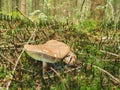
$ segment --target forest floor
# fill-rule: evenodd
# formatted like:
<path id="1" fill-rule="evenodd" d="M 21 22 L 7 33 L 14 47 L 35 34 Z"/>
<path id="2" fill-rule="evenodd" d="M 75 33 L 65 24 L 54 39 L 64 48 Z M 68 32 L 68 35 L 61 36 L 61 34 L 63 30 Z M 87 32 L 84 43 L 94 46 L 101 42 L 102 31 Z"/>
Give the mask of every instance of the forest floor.
<path id="1" fill-rule="evenodd" d="M 21 20 L 17 19 L 12 21 L 8 20 L 1 20 L 0 23 L 0 87 L 6 88 L 10 88 L 10 90 L 41 90 L 39 89 L 48 90 L 102 90 L 116 90 L 120 89 L 120 30 L 118 29 L 113 28 L 109 26 L 103 27 L 98 24 L 93 28 L 94 24 L 93 22 L 87 23 L 88 25 L 83 27 L 79 25 L 74 25 L 74 23 L 68 21 L 65 23 L 57 22 L 57 21 L 46 23 L 40 23 L 36 25 L 32 24 L 33 23 L 28 20 Z M 28 56 L 24 51 L 24 48 L 23 48 L 26 43 L 33 44 L 42 44 L 51 39 L 53 39 L 61 41 L 67 44 L 71 47 L 71 49 L 77 56 L 77 61 L 80 63 L 76 66 L 69 66 L 62 62 L 49 65 L 53 68 L 49 69 L 44 78 L 42 77 L 41 76 L 42 66 L 40 61 L 36 61 Z"/>

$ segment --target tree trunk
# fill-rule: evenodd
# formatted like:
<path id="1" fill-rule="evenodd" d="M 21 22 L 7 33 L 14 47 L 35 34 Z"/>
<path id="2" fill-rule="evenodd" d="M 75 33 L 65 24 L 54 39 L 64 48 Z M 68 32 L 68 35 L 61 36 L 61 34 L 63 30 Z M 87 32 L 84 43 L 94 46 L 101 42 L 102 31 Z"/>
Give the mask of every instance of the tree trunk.
<path id="1" fill-rule="evenodd" d="M 23 0 L 16 0 L 16 7 L 20 9 L 21 7 L 21 1 Z"/>
<path id="2" fill-rule="evenodd" d="M 81 22 L 87 19 L 90 15 L 91 2 L 91 0 L 81 0 L 80 15 L 80 20 Z M 77 1 L 80 3 L 80 0 Z"/>
<path id="3" fill-rule="evenodd" d="M 2 5 L 3 7 L 2 3 L 3 5 L 2 1 L 4 0 L 0 0 L 0 11 L 2 11 Z"/>
<path id="4" fill-rule="evenodd" d="M 56 14 L 56 6 L 57 2 L 58 1 L 54 0 L 53 3 L 52 15 L 55 16 Z"/>
<path id="5" fill-rule="evenodd" d="M 6 0 L 4 0 L 4 3 L 2 7 L 3 8 L 3 12 L 7 14 L 10 13 L 10 1 Z"/>
<path id="6" fill-rule="evenodd" d="M 20 9 L 20 1 L 22 0 L 11 0 L 12 4 L 12 10 L 13 12 L 16 11 L 16 7 Z"/>
<path id="7" fill-rule="evenodd" d="M 115 24 L 118 24 L 120 21 L 120 0 L 116 0 L 113 2 L 114 14 L 114 20 Z"/>
<path id="8" fill-rule="evenodd" d="M 12 0 L 12 11 L 16 11 L 16 8 L 15 10 L 16 6 L 16 0 Z"/>
<path id="9" fill-rule="evenodd" d="M 90 0 L 92 1 L 91 8 L 91 15 L 93 19 L 101 21 L 102 20 L 103 20 L 105 13 L 104 8 L 99 8 L 97 9 L 98 6 L 104 7 L 106 3 L 106 0 Z"/>
<path id="10" fill-rule="evenodd" d="M 39 10 L 40 8 L 40 0 L 32 0 L 32 11 Z"/>
<path id="11" fill-rule="evenodd" d="M 21 0 L 21 12 L 24 14 L 26 14 L 26 0 Z"/>
<path id="12" fill-rule="evenodd" d="M 36 0 L 36 10 L 39 10 L 40 8 L 40 0 Z"/>

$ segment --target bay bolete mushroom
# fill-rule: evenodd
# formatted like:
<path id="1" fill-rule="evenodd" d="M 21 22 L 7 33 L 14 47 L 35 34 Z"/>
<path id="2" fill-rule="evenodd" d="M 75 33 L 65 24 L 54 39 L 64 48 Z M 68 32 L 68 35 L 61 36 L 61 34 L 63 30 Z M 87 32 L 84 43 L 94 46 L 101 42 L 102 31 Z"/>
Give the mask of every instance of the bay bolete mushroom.
<path id="1" fill-rule="evenodd" d="M 45 68 L 47 65 L 47 63 L 53 63 L 58 62 L 64 58 L 64 59 L 63 61 L 68 64 L 73 65 L 76 59 L 76 55 L 70 51 L 70 47 L 66 44 L 62 42 L 55 40 L 50 40 L 44 44 L 40 45 L 24 45 L 25 52 L 31 57 L 35 59 L 43 62 L 43 73 L 44 75 Z"/>

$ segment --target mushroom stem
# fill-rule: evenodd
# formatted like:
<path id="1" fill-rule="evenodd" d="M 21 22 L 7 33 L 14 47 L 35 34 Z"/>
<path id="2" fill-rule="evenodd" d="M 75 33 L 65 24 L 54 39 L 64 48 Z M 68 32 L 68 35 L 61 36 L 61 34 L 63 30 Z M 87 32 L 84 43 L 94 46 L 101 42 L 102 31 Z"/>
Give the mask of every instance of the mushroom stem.
<path id="1" fill-rule="evenodd" d="M 46 70 L 47 64 L 46 62 L 42 62 L 42 70 L 43 68 L 42 73 L 43 77 Z"/>

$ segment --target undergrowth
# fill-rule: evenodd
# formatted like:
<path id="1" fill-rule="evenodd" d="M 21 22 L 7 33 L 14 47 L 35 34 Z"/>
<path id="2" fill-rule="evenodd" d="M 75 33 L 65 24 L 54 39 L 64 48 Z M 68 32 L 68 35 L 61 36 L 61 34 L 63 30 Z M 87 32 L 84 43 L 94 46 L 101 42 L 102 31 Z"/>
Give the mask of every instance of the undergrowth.
<path id="1" fill-rule="evenodd" d="M 120 35 L 119 28 L 114 28 L 115 27 L 108 24 L 106 27 L 101 21 L 101 23 L 94 20 L 87 20 L 76 25 L 72 22 L 68 20 L 63 21 L 65 22 L 60 22 L 59 20 L 50 18 L 49 19 L 45 21 L 41 21 L 37 24 L 31 23 L 33 22 L 28 19 L 22 18 L 16 18 L 19 16 L 10 17 L 5 16 L 0 19 L 0 39 L 0 67 L 0 87 L 6 88 L 8 82 L 11 81 L 10 90 L 41 90 L 39 89 L 46 90 L 116 90 L 120 89 L 120 82 L 118 82 L 112 78 L 107 74 L 97 68 L 93 67 L 95 65 L 103 69 L 111 74 L 115 77 L 119 79 L 120 79 L 120 54 L 119 56 L 120 50 Z M 29 43 L 32 44 L 40 44 L 44 43 L 49 40 L 54 39 L 64 42 L 70 46 L 72 51 L 77 55 L 77 60 L 79 63 L 77 66 L 73 67 L 74 66 L 69 66 L 64 63 L 63 62 L 54 64 L 50 64 L 56 71 L 61 76 L 57 76 L 56 73 L 49 69 L 47 74 L 46 72 L 46 77 L 45 79 L 41 77 L 41 74 L 42 66 L 40 61 L 36 61 L 28 56 L 27 55 L 26 53 L 23 53 L 18 64 L 16 68 L 15 73 L 12 73 L 13 69 L 20 54 L 23 49 L 23 47 L 31 36 L 31 35 L 34 31 L 35 29 L 36 31 L 33 36 Z M 11 79 L 11 75 L 14 77 Z M 118 24 L 117 23 L 117 27 L 120 25 Z M 59 67 L 61 68 L 56 68 Z"/>

